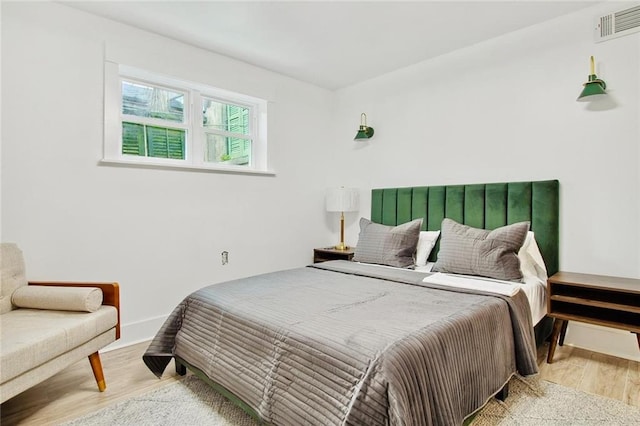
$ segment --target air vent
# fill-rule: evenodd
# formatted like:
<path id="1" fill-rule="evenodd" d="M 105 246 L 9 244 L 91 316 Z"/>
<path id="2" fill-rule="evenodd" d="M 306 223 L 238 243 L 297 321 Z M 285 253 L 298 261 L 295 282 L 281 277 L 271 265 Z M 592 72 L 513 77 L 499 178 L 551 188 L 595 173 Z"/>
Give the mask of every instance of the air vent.
<path id="1" fill-rule="evenodd" d="M 634 7 L 602 16 L 597 19 L 595 31 L 595 41 L 600 42 L 627 35 L 638 32 L 640 31 L 640 5 Z"/>

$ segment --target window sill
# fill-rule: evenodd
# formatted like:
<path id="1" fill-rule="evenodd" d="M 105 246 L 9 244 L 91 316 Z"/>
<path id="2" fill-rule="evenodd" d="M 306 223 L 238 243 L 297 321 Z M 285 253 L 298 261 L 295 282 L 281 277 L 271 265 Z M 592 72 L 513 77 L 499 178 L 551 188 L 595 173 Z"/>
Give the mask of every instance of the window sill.
<path id="1" fill-rule="evenodd" d="M 230 165 L 211 166 L 187 165 L 168 164 L 160 162 L 142 162 L 123 159 L 101 159 L 99 165 L 121 167 L 148 168 L 161 169 L 188 170 L 202 172 L 220 173 L 227 174 L 240 174 L 255 175 L 274 176 L 277 174 L 273 171 L 267 170 L 248 169 L 242 166 Z"/>

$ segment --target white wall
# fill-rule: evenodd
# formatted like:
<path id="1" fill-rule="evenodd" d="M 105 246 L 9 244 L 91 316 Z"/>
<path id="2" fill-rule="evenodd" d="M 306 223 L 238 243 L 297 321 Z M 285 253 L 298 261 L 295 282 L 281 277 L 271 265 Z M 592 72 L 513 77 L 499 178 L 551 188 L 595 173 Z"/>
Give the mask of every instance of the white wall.
<path id="1" fill-rule="evenodd" d="M 60 4 L 2 3 L 2 241 L 17 241 L 25 252 L 29 279 L 116 280 L 121 283 L 123 310 L 123 343 L 151 337 L 161 320 L 182 297 L 202 285 L 273 270 L 302 265 L 311 261 L 311 248 L 336 242 L 338 217 L 323 213 L 323 193 L 328 186 L 345 185 L 361 188 L 361 215 L 369 216 L 369 189 L 379 187 L 548 179 L 557 178 L 561 183 L 561 269 L 640 278 L 640 34 L 594 45 L 591 32 L 593 17 L 611 8 L 599 6 L 446 55 L 334 93 L 155 35 L 80 12 Z M 98 166 L 102 147 L 102 68 L 105 43 L 134 65 L 269 100 L 269 148 L 276 177 Z M 600 77 L 607 81 L 614 108 L 596 111 L 575 100 L 588 74 L 588 57 L 595 54 Z M 634 337 L 605 329 L 597 331 L 619 346 L 613 352 L 639 360 Z M 369 143 L 352 142 L 363 111 L 377 133 Z M 587 347 L 597 332 L 571 327 L 566 342 Z M 347 243 L 356 243 L 358 214 L 347 214 Z M 230 265 L 220 266 L 220 251 L 230 251 Z"/>
<path id="2" fill-rule="evenodd" d="M 341 154 L 343 175 L 355 177 L 361 188 L 551 179 L 559 178 L 561 194 L 560 266 L 562 270 L 640 278 L 640 48 L 640 33 L 597 44 L 593 40 L 592 29 L 595 15 L 612 11 L 610 5 L 601 5 L 495 39 L 341 90 L 334 118 L 337 125 L 332 149 Z M 640 360 L 637 344 L 633 335 L 608 329 L 598 330 L 611 338 L 602 340 L 592 329 L 578 333 L 579 324 L 571 323 L 566 342 Z M 591 105 L 575 101 L 589 75 L 589 55 L 595 55 L 598 75 L 608 83 L 609 101 Z M 367 112 L 369 125 L 375 128 L 375 136 L 366 143 L 348 142 L 355 132 L 361 112 Z M 357 239 L 357 223 L 353 220 L 347 232 L 348 239 Z M 363 201 L 362 215 L 368 215 L 369 199 Z"/>
<path id="3" fill-rule="evenodd" d="M 121 288 L 123 335 L 121 344 L 151 338 L 168 312 L 188 293 L 200 287 L 238 277 L 311 263 L 313 248 L 333 242 L 338 223 L 329 222 L 323 206 L 325 187 L 340 184 L 324 167 L 332 161 L 325 147 L 330 135 L 327 126 L 333 93 L 280 75 L 57 4 L 45 3 L 2 3 L 2 240 L 17 242 L 25 253 L 29 279 L 119 281 Z M 103 57 L 105 49 L 131 65 L 269 100 L 269 155 L 276 177 L 104 166 L 99 165 L 102 149 L 103 115 Z M 222 267 L 220 254 L 228 249 L 231 263 Z"/>

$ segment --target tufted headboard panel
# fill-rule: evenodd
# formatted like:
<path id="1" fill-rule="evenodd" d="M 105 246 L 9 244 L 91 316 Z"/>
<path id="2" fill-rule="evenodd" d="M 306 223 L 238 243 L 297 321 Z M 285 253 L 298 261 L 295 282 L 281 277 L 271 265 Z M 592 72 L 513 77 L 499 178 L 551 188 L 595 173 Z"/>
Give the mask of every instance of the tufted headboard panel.
<path id="1" fill-rule="evenodd" d="M 419 218 L 423 218 L 422 230 L 439 230 L 444 217 L 476 228 L 491 229 L 521 221 L 530 221 L 541 252 L 546 264 L 549 276 L 558 271 L 559 257 L 559 180 L 542 181 L 499 183 L 372 189 L 371 221 L 388 225 L 397 225 Z M 439 245 L 431 253 L 430 260 L 435 262 Z"/>

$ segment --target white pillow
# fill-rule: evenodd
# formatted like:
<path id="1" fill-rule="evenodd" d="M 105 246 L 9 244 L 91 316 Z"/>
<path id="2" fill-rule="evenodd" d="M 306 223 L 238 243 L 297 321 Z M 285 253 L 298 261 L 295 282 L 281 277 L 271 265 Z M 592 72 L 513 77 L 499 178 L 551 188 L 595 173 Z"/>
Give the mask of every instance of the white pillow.
<path id="1" fill-rule="evenodd" d="M 521 248 L 518 253 L 518 257 L 520 261 L 520 267 L 523 277 L 522 282 L 528 282 L 532 279 L 537 281 L 546 286 L 547 278 L 547 271 L 533 232 L 529 231 Z"/>
<path id="2" fill-rule="evenodd" d="M 415 265 L 419 267 L 427 265 L 427 260 L 431 252 L 435 245 L 440 234 L 440 230 L 436 231 L 420 231 L 416 252 L 415 261 Z"/>

